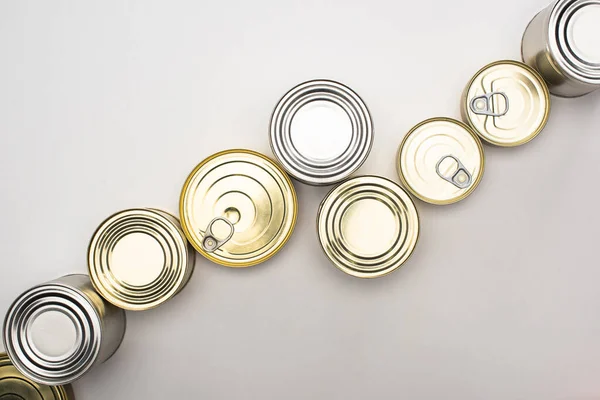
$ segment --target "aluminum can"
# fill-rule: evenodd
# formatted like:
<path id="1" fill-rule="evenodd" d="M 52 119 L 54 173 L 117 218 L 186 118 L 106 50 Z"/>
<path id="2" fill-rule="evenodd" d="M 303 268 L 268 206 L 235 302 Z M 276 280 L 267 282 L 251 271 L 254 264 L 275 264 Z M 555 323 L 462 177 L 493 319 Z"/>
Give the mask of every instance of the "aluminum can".
<path id="1" fill-rule="evenodd" d="M 270 129 L 270 143 L 276 158 L 291 176 L 302 182 L 313 185 L 327 185 L 339 182 L 352 174 L 362 165 L 369 155 L 373 141 L 373 126 L 370 114 L 363 100 L 350 88 L 340 83 L 327 80 L 312 80 L 298 85 L 284 95 L 275 108 L 271 118 Z"/>
<path id="2" fill-rule="evenodd" d="M 188 242 L 177 218 L 162 210 L 147 208 L 138 208 L 120 211 L 109 217 L 98 227 L 91 240 L 88 250 L 88 265 L 91 281 L 98 293 L 113 305 L 124 309 L 137 311 L 150 309 L 158 306 L 169 300 L 183 289 L 189 280 L 193 272 L 196 252 Z"/>
<path id="3" fill-rule="evenodd" d="M 297 199 L 294 187 L 289 177 L 277 164 L 262 154 L 253 151 L 237 149 L 225 151 L 212 155 L 200 163 L 191 173 L 185 183 L 180 198 L 180 212 L 182 227 L 189 241 L 200 254 L 213 262 L 230 267 L 247 267 L 263 262 L 277 253 L 289 239 L 295 226 L 297 213 Z"/>
<path id="4" fill-rule="evenodd" d="M 527 27 L 523 36 L 521 49 L 524 62 L 536 69 L 546 81 L 552 94 L 564 97 L 575 97 L 584 95 L 600 88 L 600 0 L 556 0 L 534 17 Z"/>
<path id="5" fill-rule="evenodd" d="M 94 289 L 87 275 L 73 274 L 36 286 L 25 292 L 16 299 L 9 309 L 4 322 L 3 333 L 4 346 L 14 366 L 26 377 L 35 382 L 46 385 L 65 385 L 78 379 L 98 365 L 109 359 L 117 350 L 124 336 L 126 324 L 125 312 L 104 300 Z"/>
<path id="6" fill-rule="evenodd" d="M 550 96 L 547 86 L 540 75 L 530 67 L 517 61 L 505 60 L 495 62 L 485 66 L 476 73 L 464 90 L 461 103 L 461 109 L 463 120 L 485 141 L 489 144 L 506 147 L 518 146 L 528 142 L 537 136 L 544 128 L 548 119 L 550 110 Z"/>
<path id="7" fill-rule="evenodd" d="M 404 138 L 398 150 L 397 165 L 399 177 L 403 185 L 414 195 L 423 201 L 437 205 L 444 205 L 457 202 L 469 196 L 479 184 L 484 172 L 484 151 L 481 142 L 471 128 L 459 121 L 448 118 L 434 118 L 423 121 L 412 128 Z"/>
<path id="8" fill-rule="evenodd" d="M 399 268 L 412 254 L 419 237 L 419 218 L 416 207 L 408 194 L 399 186 L 390 180 L 376 176 L 361 176 L 346 180 L 329 192 L 320 205 L 317 217 L 317 229 L 320 243 L 326 255 L 336 267 L 350 275 L 361 278 L 376 278 L 387 274 Z"/>
<path id="9" fill-rule="evenodd" d="M 74 398 L 71 385 L 51 386 L 40 384 L 35 382 L 21 374 L 14 366 L 6 353 L 0 353 L 0 399 L 5 400 L 73 400 Z"/>

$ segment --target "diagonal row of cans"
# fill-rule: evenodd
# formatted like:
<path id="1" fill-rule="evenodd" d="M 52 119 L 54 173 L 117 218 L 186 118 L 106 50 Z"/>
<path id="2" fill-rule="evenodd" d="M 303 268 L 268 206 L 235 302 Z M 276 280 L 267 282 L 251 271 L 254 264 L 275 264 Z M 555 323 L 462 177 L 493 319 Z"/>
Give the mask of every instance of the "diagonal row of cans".
<path id="1" fill-rule="evenodd" d="M 71 275 L 34 287 L 17 298 L 8 311 L 2 333 L 8 356 L 0 354 L 0 379 L 13 384 L 0 389 L 0 397 L 11 393 L 21 398 L 68 399 L 70 391 L 59 387 L 74 381 L 114 354 L 124 337 L 126 322 L 124 310 L 145 310 L 159 306 L 182 290 L 192 275 L 196 251 L 213 262 L 230 267 L 248 267 L 269 259 L 289 240 L 295 226 L 298 208 L 295 189 L 288 175 L 310 185 L 339 184 L 326 195 L 319 208 L 317 218 L 318 239 L 327 257 L 342 271 L 360 278 L 380 277 L 400 267 L 412 254 L 419 236 L 419 215 L 409 193 L 421 200 L 436 205 L 452 204 L 467 197 L 476 189 L 484 174 L 484 150 L 480 139 L 492 145 L 511 147 L 526 143 L 538 135 L 547 123 L 550 107 L 550 93 L 567 97 L 581 96 L 600 87 L 600 0 L 558 0 L 540 13 L 528 25 L 521 44 L 524 63 L 509 60 L 495 62 L 480 69 L 468 83 L 461 98 L 462 122 L 451 118 L 431 118 L 414 126 L 400 143 L 396 165 L 402 186 L 380 176 L 351 176 L 366 161 L 373 143 L 373 123 L 367 106 L 355 91 L 337 82 L 322 79 L 302 83 L 285 94 L 274 109 L 270 125 L 270 144 L 279 164 L 251 150 L 227 150 L 208 157 L 193 170 L 185 182 L 180 196 L 180 220 L 165 211 L 150 208 L 128 209 L 108 217 L 93 234 L 88 251 L 89 275 Z M 39 397 L 27 397 L 28 390 Z"/>

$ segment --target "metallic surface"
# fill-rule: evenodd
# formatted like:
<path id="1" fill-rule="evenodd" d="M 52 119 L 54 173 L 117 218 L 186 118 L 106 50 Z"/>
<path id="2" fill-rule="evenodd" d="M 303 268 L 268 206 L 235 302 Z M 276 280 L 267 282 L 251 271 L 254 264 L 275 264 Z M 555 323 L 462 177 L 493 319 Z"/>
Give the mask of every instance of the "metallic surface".
<path id="1" fill-rule="evenodd" d="M 557 0 L 535 16 L 526 28 L 522 41 L 522 57 L 525 62 L 537 70 L 546 81 L 552 94 L 565 97 L 575 97 L 583 95 L 600 88 L 600 0 Z"/>
<path id="2" fill-rule="evenodd" d="M 335 266 L 353 276 L 363 278 L 373 278 L 385 275 L 400 267 L 412 253 L 419 238 L 419 217 L 415 206 L 409 195 L 398 185 L 384 178 L 375 176 L 361 176 L 347 180 L 336 187 L 325 197 L 320 206 L 317 217 L 317 229 L 321 245 L 325 253 Z"/>
<path id="3" fill-rule="evenodd" d="M 236 267 L 245 267 L 263 262 L 280 250 L 292 234 L 296 222 L 297 208 L 297 200 L 295 190 L 289 178 L 281 168 L 262 154 L 247 150 L 228 150 L 213 155 L 204 160 L 194 169 L 185 182 L 180 199 L 180 211 L 182 227 L 187 237 L 196 250 L 209 260 L 225 266 Z M 228 241 L 214 251 L 206 251 L 204 245 L 205 234 L 212 220 L 218 217 L 226 218 L 234 227 L 234 233 Z M 211 230 L 216 240 L 226 239 L 230 232 L 230 228 L 226 223 L 219 224 L 215 223 Z"/>
<path id="4" fill-rule="evenodd" d="M 156 209 L 141 208 L 121 211 L 107 218 L 98 228 L 93 236 L 88 249 L 88 266 L 91 281 L 98 292 L 108 301 L 118 307 L 129 310 L 145 310 L 159 306 L 181 291 L 189 280 L 194 269 L 195 253 L 192 247 L 188 243 L 178 220 L 168 213 Z"/>
<path id="5" fill-rule="evenodd" d="M 42 385 L 35 382 L 22 375 L 13 365 L 8 357 L 6 353 L 0 353 L 0 400 L 74 400 L 71 385 L 57 386 Z"/>
<path id="6" fill-rule="evenodd" d="M 6 350 L 15 367 L 28 378 L 39 383 L 49 385 L 63 385 L 73 382 L 85 374 L 95 365 L 106 361 L 118 348 L 124 336 L 126 323 L 125 312 L 103 300 L 94 289 L 87 275 L 67 275 L 56 280 L 34 287 L 18 297 L 8 310 L 3 326 L 3 339 Z M 35 320 L 45 313 L 66 315 L 70 320 L 76 332 L 76 338 L 70 351 L 59 353 L 51 353 L 41 350 L 39 345 L 39 335 L 46 341 L 52 341 L 60 338 L 53 337 L 44 331 L 35 331 Z"/>
<path id="7" fill-rule="evenodd" d="M 454 203 L 463 199 L 473 192 L 478 185 L 483 175 L 484 169 L 484 153 L 482 145 L 476 134 L 466 125 L 458 121 L 448 118 L 433 118 L 420 123 L 410 130 L 403 140 L 399 148 L 397 162 L 398 174 L 403 185 L 413 194 L 420 199 L 431 204 L 442 205 Z M 466 187 L 459 187 L 441 176 L 449 177 L 455 176 L 462 166 L 468 173 L 471 184 Z M 467 177 L 456 176 L 460 183 L 466 181 Z M 458 159 L 460 163 L 453 161 L 452 157 Z"/>
<path id="8" fill-rule="evenodd" d="M 314 185 L 327 185 L 341 181 L 357 170 L 368 157 L 373 141 L 373 130 L 371 116 L 364 102 L 354 91 L 342 84 L 326 80 L 315 80 L 303 83 L 290 90 L 278 103 L 271 117 L 270 132 L 271 147 L 276 158 L 290 175 L 302 182 Z"/>
<path id="9" fill-rule="evenodd" d="M 494 145 L 509 147 L 524 144 L 536 137 L 543 129 L 548 119 L 550 108 L 550 96 L 547 86 L 540 75 L 530 67 L 520 62 L 506 60 L 492 63 L 484 67 L 476 73 L 467 86 L 463 94 L 461 109 L 463 120 L 485 141 Z M 478 107 L 478 103 L 483 103 L 483 107 Z M 483 108 L 485 112 L 478 111 Z"/>

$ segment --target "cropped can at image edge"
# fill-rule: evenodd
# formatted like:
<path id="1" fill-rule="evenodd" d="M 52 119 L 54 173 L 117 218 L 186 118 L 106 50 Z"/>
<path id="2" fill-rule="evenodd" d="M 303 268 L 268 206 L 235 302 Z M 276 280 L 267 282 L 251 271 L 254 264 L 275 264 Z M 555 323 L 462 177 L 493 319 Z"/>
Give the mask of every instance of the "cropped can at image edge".
<path id="1" fill-rule="evenodd" d="M 179 293 L 188 282 L 194 269 L 195 251 L 188 242 L 177 218 L 162 210 L 147 208 L 136 208 L 121 211 L 109 217 L 98 227 L 91 240 L 88 250 L 88 265 L 91 281 L 101 296 L 114 305 L 123 309 L 136 311 L 145 310 L 159 306 Z"/>
<path id="2" fill-rule="evenodd" d="M 80 378 L 99 364 L 105 362 L 116 352 L 124 337 L 126 326 L 125 312 L 104 300 L 94 289 L 87 275 L 73 274 L 34 287 L 26 291 L 15 300 L 7 312 L 2 332 L 5 348 L 13 364 L 20 373 L 35 382 L 46 385 L 66 385 Z"/>
<path id="3" fill-rule="evenodd" d="M 547 83 L 552 94 L 564 97 L 575 97 L 584 95 L 600 88 L 600 0 L 557 0 L 552 3 L 533 18 L 525 30 L 522 41 L 521 51 L 524 62 L 538 71 Z"/>
<path id="4" fill-rule="evenodd" d="M 0 400 L 74 400 L 74 397 L 71 385 L 50 386 L 37 383 L 26 377 L 17 370 L 12 363 L 6 353 L 0 353 Z"/>
<path id="5" fill-rule="evenodd" d="M 361 176 L 346 180 L 330 191 L 323 200 L 317 213 L 317 230 L 320 243 L 326 255 L 334 265 L 347 274 L 361 278 L 376 278 L 387 274 L 399 268 L 413 254 L 419 235 L 419 218 L 416 207 L 408 194 L 399 186 L 390 180 L 376 176 Z"/>
<path id="6" fill-rule="evenodd" d="M 273 153 L 286 172 L 296 179 L 304 183 L 314 185 L 329 185 L 342 181 L 359 169 L 369 155 L 373 142 L 373 125 L 370 113 L 364 101 L 350 88 L 338 82 L 327 80 L 312 80 L 300 84 L 293 88 L 282 97 L 276 106 L 271 117 L 269 138 Z"/>
<path id="7" fill-rule="evenodd" d="M 463 120 L 478 134 L 480 138 L 490 144 L 505 147 L 511 147 L 525 144 L 537 136 L 544 128 L 548 120 L 550 109 L 550 95 L 546 84 L 541 76 L 529 66 L 520 62 L 509 60 L 504 60 L 491 63 L 480 69 L 474 76 L 464 90 L 461 103 L 461 111 Z"/>
<path id="8" fill-rule="evenodd" d="M 483 147 L 477 135 L 470 127 L 459 121 L 449 118 L 440 117 L 426 120 L 418 124 L 407 133 L 399 146 L 397 160 L 397 166 L 398 174 L 402 184 L 414 195 L 421 200 L 436 205 L 445 205 L 455 203 L 469 196 L 477 187 L 483 176 L 485 160 Z"/>
<path id="9" fill-rule="evenodd" d="M 230 267 L 248 267 L 265 261 L 274 255 L 287 243 L 295 227 L 297 215 L 297 199 L 294 187 L 289 177 L 278 165 L 264 155 L 250 150 L 234 149 L 217 153 L 202 161 L 189 175 L 184 185 L 180 198 L 180 212 L 182 227 L 189 241 L 200 254 L 218 264 Z"/>

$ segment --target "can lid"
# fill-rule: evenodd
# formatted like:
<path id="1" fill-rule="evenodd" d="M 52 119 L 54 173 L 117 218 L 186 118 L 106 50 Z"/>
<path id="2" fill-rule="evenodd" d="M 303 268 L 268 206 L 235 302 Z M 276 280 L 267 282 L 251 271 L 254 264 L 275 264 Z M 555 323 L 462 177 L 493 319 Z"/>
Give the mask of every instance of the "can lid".
<path id="1" fill-rule="evenodd" d="M 525 64 L 515 61 L 506 60 L 492 63 L 482 68 L 471 80 L 465 90 L 462 101 L 462 110 L 463 118 L 483 140 L 495 145 L 508 147 L 524 144 L 536 137 L 543 129 L 548 119 L 550 107 L 550 96 L 547 86 L 540 75 L 534 70 Z"/>
<path id="2" fill-rule="evenodd" d="M 473 192 L 478 185 L 483 175 L 484 167 L 484 152 L 481 142 L 470 128 L 461 122 L 448 118 L 432 118 L 420 123 L 410 130 L 401 143 L 398 153 L 397 166 L 400 179 L 409 191 L 420 199 L 431 204 L 442 205 L 454 203 L 463 199 Z"/>
<path id="3" fill-rule="evenodd" d="M 263 262 L 280 250 L 292 234 L 296 222 L 297 208 L 297 198 L 292 182 L 282 169 L 264 155 L 253 151 L 236 149 L 224 151 L 213 155 L 204 160 L 194 169 L 185 182 L 180 199 L 180 215 L 183 229 L 192 246 L 206 258 L 221 265 L 233 267 L 245 267 Z"/>
<path id="4" fill-rule="evenodd" d="M 13 400 L 72 400 L 74 396 L 70 385 L 58 386 L 50 386 L 37 383 L 26 377 L 19 372 L 11 362 L 6 353 L 0 353 L 0 399 Z"/>
<path id="5" fill-rule="evenodd" d="M 275 108 L 270 122 L 270 138 L 271 146 L 276 158 L 290 175 L 302 182 L 315 185 L 326 185 L 341 181 L 357 170 L 367 158 L 371 149 L 373 140 L 373 132 L 371 116 L 364 102 L 354 91 L 340 83 L 327 80 L 312 80 L 296 86 L 283 96 Z"/>
<path id="6" fill-rule="evenodd" d="M 554 54 L 557 62 L 569 75 L 583 82 L 599 85 L 600 83 L 600 0 L 557 0 L 550 14 L 548 35 L 550 48 Z"/>
<path id="7" fill-rule="evenodd" d="M 400 267 L 411 255 L 416 245 L 419 234 L 419 217 L 415 206 L 409 195 L 399 186 L 390 180 L 376 176 L 360 176 L 345 181 L 329 192 L 320 205 L 317 220 L 319 239 L 324 252 L 336 267 L 351 275 L 362 278 L 373 278 L 385 275 Z"/>
<path id="8" fill-rule="evenodd" d="M 109 217 L 98 227 L 91 240 L 88 250 L 88 265 L 91 281 L 101 296 L 117 307 L 129 310 L 146 310 L 160 305 L 178 293 L 188 280 L 193 270 L 195 253 L 187 241 L 178 220 L 173 216 L 161 210 L 142 208 L 135 208 L 121 211 Z"/>
<path id="9" fill-rule="evenodd" d="M 4 324 L 3 337 L 7 353 L 17 369 L 31 380 L 48 385 L 62 385 L 75 381 L 86 373 L 93 365 L 100 351 L 102 322 L 96 310 L 88 298 L 75 288 L 61 283 L 50 282 L 30 289 L 19 296 L 8 310 Z"/>

